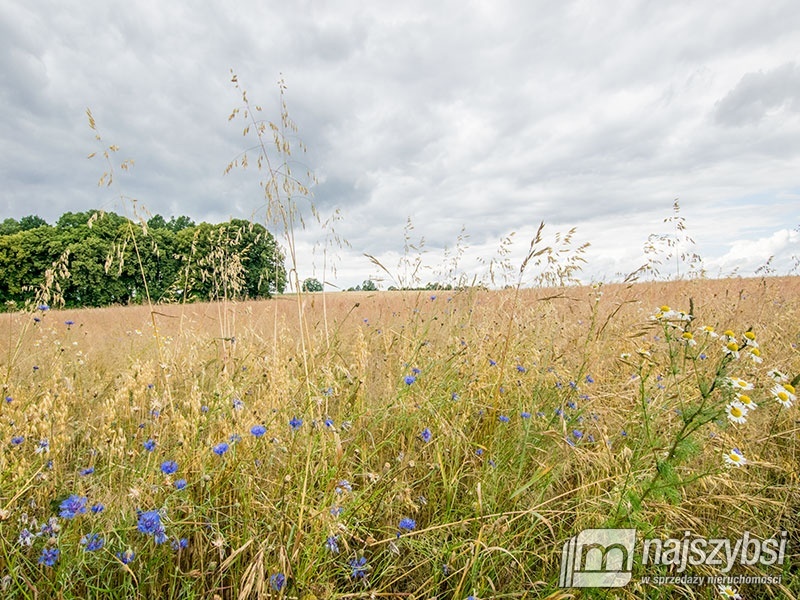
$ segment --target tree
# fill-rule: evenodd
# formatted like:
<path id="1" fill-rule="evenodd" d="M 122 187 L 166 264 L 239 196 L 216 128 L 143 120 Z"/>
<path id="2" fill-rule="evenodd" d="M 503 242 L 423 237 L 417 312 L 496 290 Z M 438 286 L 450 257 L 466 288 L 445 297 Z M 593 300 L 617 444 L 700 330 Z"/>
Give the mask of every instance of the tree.
<path id="1" fill-rule="evenodd" d="M 377 291 L 378 289 L 376 285 L 371 279 L 367 279 L 362 283 L 361 288 L 362 291 Z"/>
<path id="2" fill-rule="evenodd" d="M 321 282 L 314 278 L 308 278 L 303 281 L 302 287 L 303 292 L 319 292 L 323 291 L 323 286 Z"/>
<path id="3" fill-rule="evenodd" d="M 48 225 L 45 220 L 36 215 L 28 215 L 20 219 L 19 224 L 21 230 L 25 231 Z"/>

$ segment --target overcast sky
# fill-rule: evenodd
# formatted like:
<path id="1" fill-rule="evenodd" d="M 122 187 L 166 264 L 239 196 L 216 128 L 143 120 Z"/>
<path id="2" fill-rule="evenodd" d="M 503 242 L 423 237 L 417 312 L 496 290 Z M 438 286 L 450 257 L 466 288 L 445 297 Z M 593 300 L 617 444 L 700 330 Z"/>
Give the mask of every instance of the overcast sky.
<path id="1" fill-rule="evenodd" d="M 341 287 L 383 274 L 363 254 L 375 255 L 392 273 L 399 273 L 407 218 L 413 222 L 412 243 L 425 239 L 423 283 L 442 275 L 444 247 L 453 252 L 463 227 L 467 246 L 459 269 L 478 274 L 497 253 L 502 238 L 516 231 L 510 257 L 518 265 L 540 221 L 546 221 L 545 241 L 576 226 L 575 245 L 591 242 L 582 278 L 611 280 L 642 265 L 648 233 L 669 233 L 673 200 L 679 199 L 682 218 L 709 275 L 750 275 L 771 256 L 777 273 L 790 272 L 800 251 L 800 16 L 796 1 L 657 1 L 553 2 L 522 0 L 383 2 L 250 1 L 220 2 L 1 0 L 0 5 L 0 190 L 0 219 L 35 214 L 52 223 L 64 212 L 101 208 L 131 214 L 120 196 L 134 197 L 153 214 L 187 215 L 199 223 L 241 218 L 265 221 L 265 203 L 255 168 L 223 175 L 226 165 L 254 142 L 242 136 L 243 120 L 227 118 L 242 99 L 231 83 L 231 68 L 268 120 L 279 121 L 279 78 L 284 77 L 289 111 L 309 151 L 296 155 L 295 174 L 310 168 L 317 176 L 313 200 L 324 219 L 341 209 L 336 229 L 353 247 L 338 251 L 338 276 L 323 276 Z M 134 170 L 120 174 L 111 190 L 95 187 L 105 165 L 86 156 L 99 149 L 84 115 L 89 106 L 105 142 L 121 147 L 116 160 L 134 159 Z M 309 220 L 297 239 L 300 277 L 323 278 L 322 255 L 326 232 Z"/>

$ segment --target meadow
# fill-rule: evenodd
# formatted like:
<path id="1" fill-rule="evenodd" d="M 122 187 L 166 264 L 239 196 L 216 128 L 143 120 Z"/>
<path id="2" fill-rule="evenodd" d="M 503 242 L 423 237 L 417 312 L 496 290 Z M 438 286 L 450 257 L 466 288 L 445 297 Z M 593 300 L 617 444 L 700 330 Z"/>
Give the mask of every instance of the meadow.
<path id="1" fill-rule="evenodd" d="M 796 598 L 800 593 L 800 415 L 792 384 L 800 370 L 800 277 L 768 277 L 497 290 L 304 294 L 259 301 L 57 310 L 42 306 L 2 315 L 0 333 L 3 399 L 0 404 L 0 592 L 3 598 L 645 598 Z M 739 538 L 745 530 L 760 540 L 784 534 L 788 544 L 782 565 L 737 565 L 729 574 L 780 576 L 781 583 L 722 589 L 715 585 L 650 585 L 641 577 L 676 574 L 676 567 L 635 564 L 631 583 L 616 589 L 559 589 L 561 546 L 584 528 L 635 528 L 641 538 L 697 536 Z M 689 566 L 693 575 L 720 575 L 719 566 Z"/>

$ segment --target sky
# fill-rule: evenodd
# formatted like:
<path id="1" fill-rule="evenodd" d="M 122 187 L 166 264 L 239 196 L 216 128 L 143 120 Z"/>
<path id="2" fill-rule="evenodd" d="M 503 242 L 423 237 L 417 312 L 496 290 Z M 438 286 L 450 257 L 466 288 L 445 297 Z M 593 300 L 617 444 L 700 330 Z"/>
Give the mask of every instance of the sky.
<path id="1" fill-rule="evenodd" d="M 697 253 L 708 277 L 796 272 L 800 246 L 800 17 L 794 0 L 762 2 L 727 0 L 657 2 L 631 0 L 546 2 L 537 0 L 367 2 L 327 1 L 154 2 L 2 0 L 0 12 L 0 220 L 35 214 L 53 224 L 61 214 L 98 208 L 128 215 L 159 214 L 215 223 L 235 218 L 267 223 L 267 202 L 260 186 L 267 174 L 256 169 L 253 130 L 243 136 L 242 100 L 231 79 L 232 70 L 261 118 L 281 124 L 281 79 L 286 107 L 298 130 L 290 138 L 292 176 L 315 175 L 310 198 L 294 197 L 306 225 L 295 229 L 294 245 L 299 278 L 314 277 L 336 289 L 374 279 L 382 287 L 410 280 L 417 260 L 419 283 L 488 276 L 490 265 L 507 261 L 516 274 L 540 223 L 545 223 L 541 245 L 554 247 L 574 227 L 571 245 L 558 261 L 582 256 L 582 281 L 617 281 L 655 256 L 662 258 L 661 277 L 687 276 L 688 261 L 668 259 L 669 246 L 650 256 L 644 250 L 651 236 L 671 236 L 680 253 Z M 102 149 L 114 144 L 115 180 L 110 188 L 96 186 L 103 172 Z M 248 150 L 249 168 L 224 170 Z M 102 140 L 89 128 L 86 109 L 90 108 Z M 270 228 L 286 249 L 284 228 Z M 527 284 L 538 274 L 533 266 L 523 274 Z M 126 158 L 135 161 L 129 172 L 118 167 Z M 282 164 L 270 145 L 271 164 Z M 321 223 L 310 214 L 312 201 Z"/>

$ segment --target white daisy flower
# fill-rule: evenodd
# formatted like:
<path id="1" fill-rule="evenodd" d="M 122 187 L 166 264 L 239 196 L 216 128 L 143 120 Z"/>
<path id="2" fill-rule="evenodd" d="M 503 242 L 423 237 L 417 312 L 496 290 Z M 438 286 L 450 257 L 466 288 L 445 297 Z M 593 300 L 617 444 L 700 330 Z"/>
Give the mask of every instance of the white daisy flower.
<path id="1" fill-rule="evenodd" d="M 718 585 L 718 591 L 722 597 L 728 600 L 742 600 L 742 596 L 738 592 L 736 589 L 729 585 Z"/>
<path id="2" fill-rule="evenodd" d="M 740 467 L 748 463 L 740 450 L 738 448 L 734 448 L 729 452 L 724 454 L 723 457 L 726 464 L 736 467 Z"/>
<path id="3" fill-rule="evenodd" d="M 689 346 L 696 346 L 696 342 L 693 338 L 693 334 L 689 331 L 685 332 L 681 335 L 681 339 Z"/>
<path id="4" fill-rule="evenodd" d="M 760 349 L 756 347 L 752 347 L 749 352 L 749 356 L 752 361 L 758 364 L 762 363 L 763 359 L 761 355 Z"/>
<path id="5" fill-rule="evenodd" d="M 744 345 L 754 348 L 758 348 L 759 346 L 755 339 L 756 337 L 754 333 L 751 330 L 744 333 Z"/>
<path id="6" fill-rule="evenodd" d="M 758 407 L 758 406 L 752 399 L 749 395 L 743 394 L 737 394 L 736 398 L 738 402 L 742 404 L 748 411 L 748 412 Z"/>
<path id="7" fill-rule="evenodd" d="M 746 422 L 746 416 L 749 410 L 744 405 L 737 401 L 732 401 L 726 408 L 726 412 L 729 420 L 734 423 L 742 424 Z"/>
<path id="8" fill-rule="evenodd" d="M 736 341 L 727 341 L 723 347 L 723 351 L 726 355 L 730 355 L 737 360 L 740 356 L 739 351 L 739 346 Z"/>
<path id="9" fill-rule="evenodd" d="M 788 382 L 789 379 L 787 375 L 776 369 L 773 369 L 769 371 L 768 370 L 767 375 L 778 382 L 783 383 Z"/>
<path id="10" fill-rule="evenodd" d="M 796 400 L 793 386 L 786 384 L 777 384 L 771 389 L 772 393 L 778 402 L 785 408 L 790 408 Z"/>
<path id="11" fill-rule="evenodd" d="M 738 391 L 745 391 L 754 389 L 753 384 L 746 381 L 737 377 L 727 377 L 726 380 L 727 384 L 731 386 Z"/>
<path id="12" fill-rule="evenodd" d="M 713 338 L 715 338 L 719 337 L 712 326 L 703 326 L 700 330 L 700 331 Z"/>

